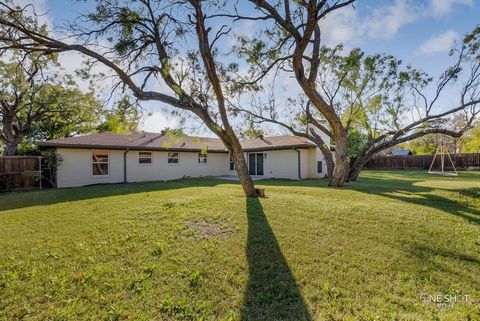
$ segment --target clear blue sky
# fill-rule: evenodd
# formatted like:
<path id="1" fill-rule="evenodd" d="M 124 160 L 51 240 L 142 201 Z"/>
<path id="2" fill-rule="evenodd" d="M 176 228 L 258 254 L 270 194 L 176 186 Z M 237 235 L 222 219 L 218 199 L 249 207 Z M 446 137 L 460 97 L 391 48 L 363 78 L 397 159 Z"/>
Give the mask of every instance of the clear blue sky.
<path id="1" fill-rule="evenodd" d="M 405 0 L 358 0 L 356 6 L 340 10 L 321 23 L 324 44 L 334 45 L 342 41 L 348 48 L 359 47 L 369 53 L 386 53 L 391 54 L 433 75 L 437 75 L 449 65 L 450 60 L 447 53 L 455 40 L 460 40 L 465 33 L 472 30 L 480 21 L 480 5 L 479 0 L 425 0 L 421 1 Z M 42 11 L 48 11 L 48 18 L 53 24 L 58 25 L 73 18 L 80 13 L 84 13 L 94 8 L 94 1 L 81 2 L 65 0 L 15 0 L 19 3 L 34 3 Z M 155 130 L 156 124 L 163 121 L 164 125 L 173 126 L 177 124 L 175 119 L 165 119 L 160 108 L 156 105 L 146 104 L 147 109 L 155 112 L 156 120 L 147 121 L 145 126 L 147 130 Z M 250 5 L 241 0 L 243 10 L 249 10 Z"/>

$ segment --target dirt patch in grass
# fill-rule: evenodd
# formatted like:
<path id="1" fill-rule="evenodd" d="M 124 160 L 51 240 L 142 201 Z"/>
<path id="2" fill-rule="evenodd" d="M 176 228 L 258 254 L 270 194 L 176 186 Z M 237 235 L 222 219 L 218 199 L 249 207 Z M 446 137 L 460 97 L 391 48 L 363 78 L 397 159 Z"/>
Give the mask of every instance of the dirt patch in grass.
<path id="1" fill-rule="evenodd" d="M 201 238 L 206 238 L 208 239 L 220 237 L 226 237 L 233 233 L 234 229 L 226 224 L 225 222 L 210 220 L 192 220 L 186 222 L 186 227 L 184 232 L 186 236 L 195 236 Z"/>

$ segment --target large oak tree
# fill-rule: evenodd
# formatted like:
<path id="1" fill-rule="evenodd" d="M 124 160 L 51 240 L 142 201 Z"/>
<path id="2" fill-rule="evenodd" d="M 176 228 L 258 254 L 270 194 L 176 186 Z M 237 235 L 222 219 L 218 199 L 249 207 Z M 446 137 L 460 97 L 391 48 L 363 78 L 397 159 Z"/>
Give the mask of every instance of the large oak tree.
<path id="1" fill-rule="evenodd" d="M 480 102 L 479 81 L 480 73 L 478 57 L 478 27 L 474 32 L 467 35 L 463 43 L 451 50 L 456 62 L 446 69 L 436 81 L 424 73 L 409 66 L 403 68 L 400 60 L 388 55 L 367 55 L 358 48 L 345 53 L 341 45 L 333 49 L 322 48 L 319 56 L 320 64 L 317 80 L 317 88 L 336 111 L 345 129 L 348 139 L 348 154 L 351 164 L 346 181 L 355 181 L 363 165 L 376 155 L 397 145 L 423 137 L 448 136 L 455 141 L 471 128 L 480 111 L 478 107 Z M 249 109 L 238 107 L 237 109 L 258 122 L 267 122 L 279 125 L 289 130 L 296 135 L 305 137 L 315 142 L 324 149 L 330 175 L 335 165 L 332 153 L 326 147 L 324 137 L 330 137 L 335 143 L 335 135 L 324 125 L 325 120 L 322 114 L 311 108 L 311 102 L 303 95 L 290 101 L 287 108 L 278 103 L 252 104 Z M 456 102 L 448 105 L 440 98 L 453 90 L 458 89 Z M 314 124 L 324 132 L 323 137 L 308 129 L 307 124 Z"/>
<path id="2" fill-rule="evenodd" d="M 343 185 L 349 169 L 348 146 L 348 135 L 340 116 L 335 109 L 321 93 L 317 86 L 318 71 L 320 67 L 321 37 L 321 31 L 319 21 L 331 13 L 354 3 L 356 0 L 303 0 L 299 1 L 283 0 L 270 1 L 266 0 L 248 0 L 258 10 L 258 16 L 251 17 L 235 14 L 235 19 L 249 19 L 262 20 L 265 25 L 264 29 L 258 35 L 240 37 L 237 52 L 242 56 L 247 56 L 251 66 L 249 75 L 244 83 L 246 85 L 254 85 L 263 80 L 272 70 L 279 69 L 292 73 L 305 95 L 311 103 L 312 108 L 316 109 L 328 123 L 329 129 L 336 146 L 335 160 L 330 157 L 329 146 L 318 144 L 326 158 L 327 163 L 332 165 L 330 185 L 339 186 Z"/>
<path id="3" fill-rule="evenodd" d="M 0 140 L 4 146 L 4 155 L 9 156 L 15 155 L 20 144 L 31 142 L 37 139 L 49 139 L 70 136 L 76 134 L 93 131 L 97 122 L 97 112 L 101 106 L 92 93 L 82 93 L 70 76 L 60 74 L 55 55 L 50 54 L 46 55 L 35 53 L 25 54 L 16 50 L 12 51 L 5 52 L 0 62 Z"/>
<path id="4" fill-rule="evenodd" d="M 367 56 L 359 50 L 354 50 L 346 55 L 335 49 L 321 48 L 321 20 L 334 11 L 354 4 L 354 0 L 334 1 L 322 0 L 288 1 L 250 0 L 260 14 L 256 17 L 247 17 L 238 14 L 234 15 L 236 19 L 254 19 L 264 21 L 265 27 L 258 34 L 240 36 L 236 51 L 242 57 L 247 57 L 251 64 L 248 75 L 240 81 L 244 86 L 261 85 L 262 80 L 273 73 L 291 74 L 299 84 L 303 95 L 304 104 L 290 105 L 289 113 L 294 109 L 296 125 L 284 120 L 284 112 L 277 110 L 277 103 L 269 103 L 260 113 L 241 106 L 236 108 L 260 120 L 274 122 L 288 129 L 294 134 L 307 137 L 316 143 L 323 153 L 329 169 L 330 182 L 331 186 L 342 186 L 345 181 L 355 180 L 366 161 L 382 150 L 427 134 L 437 133 L 455 136 L 461 135 L 471 124 L 478 112 L 479 94 L 479 28 L 465 37 L 465 41 L 453 53 L 457 58 L 456 63 L 445 71 L 438 81 L 433 97 L 428 97 L 424 90 L 432 80 L 423 73 L 413 69 L 399 70 L 400 62 L 393 57 L 382 55 Z M 439 98 L 447 86 L 457 80 L 463 81 L 458 106 L 438 106 Z M 454 131 L 446 125 L 449 116 L 461 112 L 465 114 L 467 126 L 459 131 Z M 335 143 L 335 158 L 319 133 L 305 127 L 306 123 L 314 124 Z M 352 156 L 352 133 L 366 138 Z M 416 116 L 407 121 L 402 119 L 406 113 L 412 113 Z M 413 95 L 414 99 L 406 99 L 406 94 Z"/>
<path id="5" fill-rule="evenodd" d="M 232 157 L 243 188 L 247 197 L 256 197 L 253 181 L 248 174 L 246 163 L 240 143 L 230 122 L 226 101 L 234 92 L 229 73 L 239 67 L 235 63 L 221 64 L 219 57 L 222 53 L 223 37 L 230 32 L 230 27 L 219 23 L 216 13 L 222 5 L 220 1 L 207 2 L 199 0 L 140 0 L 135 2 L 119 0 L 98 0 L 95 12 L 78 17 L 77 22 L 68 26 L 68 33 L 74 36 L 67 40 L 61 37 L 48 36 L 38 31 L 39 27 L 35 19 L 25 19 L 26 8 L 15 7 L 4 1 L 0 1 L 0 25 L 4 30 L 0 36 L 3 47 L 8 49 L 15 48 L 30 52 L 55 52 L 76 51 L 109 68 L 114 72 L 120 81 L 118 85 L 128 88 L 137 99 L 161 102 L 181 110 L 193 113 L 214 133 L 222 140 Z M 155 90 L 151 80 L 158 80 Z"/>

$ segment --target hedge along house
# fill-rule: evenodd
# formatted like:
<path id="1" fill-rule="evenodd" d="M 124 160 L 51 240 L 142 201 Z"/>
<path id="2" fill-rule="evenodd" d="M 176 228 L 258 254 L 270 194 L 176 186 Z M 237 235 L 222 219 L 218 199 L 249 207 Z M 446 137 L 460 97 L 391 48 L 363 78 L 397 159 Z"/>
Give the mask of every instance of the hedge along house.
<path id="1" fill-rule="evenodd" d="M 171 180 L 189 177 L 227 176 L 236 175 L 234 165 L 225 146 L 220 139 L 203 137 L 173 136 L 163 133 L 113 134 L 115 133 L 101 133 L 47 141 L 39 144 L 42 148 L 53 148 L 62 158 L 57 174 L 57 187 L 68 187 L 112 183 Z M 241 141 L 247 160 L 250 174 L 254 177 L 296 179 L 319 178 L 326 176 L 326 166 L 323 155 L 313 143 L 304 138 L 284 135 L 246 140 Z"/>

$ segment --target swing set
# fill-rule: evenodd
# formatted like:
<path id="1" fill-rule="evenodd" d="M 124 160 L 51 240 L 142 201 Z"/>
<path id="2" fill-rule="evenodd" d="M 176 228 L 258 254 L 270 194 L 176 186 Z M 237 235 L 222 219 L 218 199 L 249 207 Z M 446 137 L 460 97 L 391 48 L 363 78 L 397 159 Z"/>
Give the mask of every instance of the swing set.
<path id="1" fill-rule="evenodd" d="M 443 140 L 441 140 L 440 144 L 437 148 L 436 152 L 433 159 L 428 172 L 430 174 L 445 176 L 458 176 L 458 172 L 457 171 L 454 163 L 450 155 L 450 154 L 444 144 Z M 433 169 L 437 156 L 439 157 L 440 161 L 440 169 L 438 170 Z M 450 163 L 453 170 L 446 171 L 445 168 L 445 163 L 446 159 L 445 155 Z"/>

